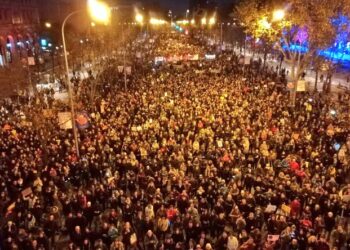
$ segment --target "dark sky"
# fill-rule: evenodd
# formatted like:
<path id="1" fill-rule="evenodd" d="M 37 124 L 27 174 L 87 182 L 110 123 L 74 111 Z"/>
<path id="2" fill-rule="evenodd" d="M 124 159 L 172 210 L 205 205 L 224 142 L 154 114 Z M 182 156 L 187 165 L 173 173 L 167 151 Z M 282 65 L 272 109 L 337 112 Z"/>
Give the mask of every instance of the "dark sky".
<path id="1" fill-rule="evenodd" d="M 171 9 L 178 14 L 180 14 L 186 11 L 189 6 L 189 1 L 191 0 L 158 0 L 162 7 L 169 9 Z M 234 2 L 234 0 L 216 0 L 219 6 L 221 6 Z M 140 0 L 141 2 L 143 1 L 141 0 Z"/>
<path id="2" fill-rule="evenodd" d="M 162 7 L 167 8 L 172 10 L 178 14 L 186 11 L 189 5 L 189 0 L 159 0 L 160 3 Z"/>
<path id="3" fill-rule="evenodd" d="M 184 15 L 189 7 L 189 4 L 190 0 L 109 0 L 109 1 L 114 3 L 115 4 L 131 4 L 139 2 L 147 5 L 151 3 L 159 3 L 159 5 L 163 8 L 168 10 L 172 10 L 174 14 L 179 15 Z M 239 1 L 240 0 L 216 0 L 218 4 L 218 5 L 222 7 L 227 6 L 227 4 Z"/>
<path id="4" fill-rule="evenodd" d="M 150 3 L 154 3 L 154 2 L 158 3 L 165 9 L 170 9 L 175 13 L 178 15 L 180 15 L 186 12 L 186 11 L 189 7 L 189 1 L 191 0 L 114 0 L 114 2 L 118 3 L 122 2 L 126 2 L 129 4 L 133 2 L 139 2 L 148 4 Z M 219 5 L 223 5 L 234 1 L 236 0 L 217 0 L 217 1 Z"/>

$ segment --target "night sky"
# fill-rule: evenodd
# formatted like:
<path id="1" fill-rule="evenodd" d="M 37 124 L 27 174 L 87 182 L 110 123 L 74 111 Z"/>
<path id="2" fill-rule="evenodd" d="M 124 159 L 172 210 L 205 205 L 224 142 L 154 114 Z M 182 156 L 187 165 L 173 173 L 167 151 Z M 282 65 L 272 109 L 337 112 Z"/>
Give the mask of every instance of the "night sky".
<path id="1" fill-rule="evenodd" d="M 189 7 L 189 4 L 190 0 L 114 0 L 114 2 L 118 3 L 125 2 L 129 4 L 135 3 L 139 2 L 149 4 L 155 3 L 159 3 L 162 8 L 172 10 L 175 14 L 180 15 L 186 12 L 186 11 Z M 236 0 L 217 0 L 218 4 L 222 6 L 223 5 L 232 2 Z"/>
<path id="2" fill-rule="evenodd" d="M 178 14 L 182 12 L 186 12 L 187 9 L 189 5 L 189 0 L 161 0 L 159 1 L 162 7 L 167 8 L 172 10 L 176 13 Z"/>
<path id="3" fill-rule="evenodd" d="M 180 14 L 186 12 L 187 8 L 188 10 L 190 0 L 158 0 L 162 7 L 173 10 L 175 13 Z M 230 3 L 234 2 L 234 0 L 216 0 L 219 6 L 219 7 L 227 4 Z M 142 3 L 142 0 L 141 1 Z"/>

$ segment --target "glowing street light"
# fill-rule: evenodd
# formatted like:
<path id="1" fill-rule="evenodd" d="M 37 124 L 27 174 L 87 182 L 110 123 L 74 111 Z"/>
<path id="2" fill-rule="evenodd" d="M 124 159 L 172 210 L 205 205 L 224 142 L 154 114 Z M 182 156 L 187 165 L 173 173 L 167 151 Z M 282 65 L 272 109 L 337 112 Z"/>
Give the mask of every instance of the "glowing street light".
<path id="1" fill-rule="evenodd" d="M 45 22 L 45 27 L 47 28 L 51 28 L 52 26 L 50 22 Z"/>
<path id="2" fill-rule="evenodd" d="M 91 22 L 91 27 L 95 27 L 97 25 L 93 22 Z"/>
<path id="3" fill-rule="evenodd" d="M 195 19 L 192 19 L 191 21 L 191 25 L 195 25 Z"/>
<path id="4" fill-rule="evenodd" d="M 217 22 L 216 21 L 215 17 L 211 17 L 209 20 L 209 25 L 213 25 Z"/>
<path id="5" fill-rule="evenodd" d="M 162 25 L 166 23 L 166 21 L 164 20 L 153 18 L 150 19 L 150 24 L 153 25 Z"/>
<path id="6" fill-rule="evenodd" d="M 110 20 L 111 14 L 111 10 L 109 6 L 107 4 L 97 0 L 89 0 L 88 3 L 88 10 L 91 17 L 91 18 L 97 22 L 104 23 L 108 23 Z"/>
<path id="7" fill-rule="evenodd" d="M 184 25 L 188 25 L 189 23 L 189 21 L 187 20 L 180 20 L 176 22 L 177 24 Z"/>
<path id="8" fill-rule="evenodd" d="M 144 24 L 143 23 L 144 18 L 142 14 L 137 13 L 135 17 L 135 21 L 140 24 Z"/>
<path id="9" fill-rule="evenodd" d="M 201 20 L 201 24 L 204 25 L 208 24 L 207 23 L 207 21 L 206 17 L 203 17 Z"/>
<path id="10" fill-rule="evenodd" d="M 285 15 L 285 11 L 281 9 L 279 10 L 275 10 L 273 13 L 273 21 L 280 21 L 284 19 Z"/>

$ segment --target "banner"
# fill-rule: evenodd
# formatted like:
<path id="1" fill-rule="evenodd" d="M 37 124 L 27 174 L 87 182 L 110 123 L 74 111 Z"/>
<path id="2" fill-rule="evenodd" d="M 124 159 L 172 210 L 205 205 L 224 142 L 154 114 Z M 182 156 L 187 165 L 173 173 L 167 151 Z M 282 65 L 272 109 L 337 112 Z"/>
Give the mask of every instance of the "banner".
<path id="1" fill-rule="evenodd" d="M 131 75 L 132 70 L 131 66 L 127 66 L 129 67 L 126 67 L 126 73 L 127 75 Z"/>
<path id="2" fill-rule="evenodd" d="M 119 73 L 122 73 L 124 68 L 123 66 L 118 66 L 117 68 Z"/>
<path id="3" fill-rule="evenodd" d="M 197 61 L 199 60 L 199 55 L 197 54 L 195 54 L 192 59 L 192 60 Z"/>
<path id="4" fill-rule="evenodd" d="M 210 73 L 218 74 L 222 71 L 219 69 L 210 69 L 210 71 L 209 69 Z"/>
<path id="5" fill-rule="evenodd" d="M 188 60 L 193 61 L 198 61 L 199 59 L 199 55 L 198 54 L 192 55 L 189 54 L 187 57 Z"/>
<path id="6" fill-rule="evenodd" d="M 54 117 L 54 113 L 53 109 L 43 109 L 43 116 L 46 118 L 50 118 Z"/>
<path id="7" fill-rule="evenodd" d="M 63 129 L 67 130 L 68 129 L 72 129 L 72 125 L 71 114 L 70 112 L 59 112 L 58 115 L 58 119 L 60 128 Z"/>
<path id="8" fill-rule="evenodd" d="M 195 70 L 195 73 L 198 74 L 202 74 L 206 71 L 202 70 Z"/>
<path id="9" fill-rule="evenodd" d="M 306 81 L 304 80 L 300 80 L 297 82 L 297 86 L 296 91 L 299 92 L 305 92 L 306 90 Z"/>
<path id="10" fill-rule="evenodd" d="M 28 65 L 32 66 L 35 65 L 35 61 L 34 57 L 28 57 Z"/>
<path id="11" fill-rule="evenodd" d="M 205 59 L 209 60 L 213 60 L 216 59 L 216 55 L 214 54 L 206 54 L 205 57 Z"/>
<path id="12" fill-rule="evenodd" d="M 165 60 L 165 58 L 161 56 L 157 56 L 159 57 L 155 57 L 155 64 L 164 62 Z"/>
<path id="13" fill-rule="evenodd" d="M 294 83 L 293 82 L 289 82 L 287 85 L 287 88 L 290 90 L 294 89 Z"/>
<path id="14" fill-rule="evenodd" d="M 288 206 L 284 204 L 282 204 L 282 208 L 281 206 L 282 211 L 288 215 L 290 214 L 291 210 L 290 206 Z"/>
<path id="15" fill-rule="evenodd" d="M 24 198 L 25 198 L 32 194 L 32 190 L 31 187 L 29 187 L 21 191 L 21 193 L 23 197 Z"/>

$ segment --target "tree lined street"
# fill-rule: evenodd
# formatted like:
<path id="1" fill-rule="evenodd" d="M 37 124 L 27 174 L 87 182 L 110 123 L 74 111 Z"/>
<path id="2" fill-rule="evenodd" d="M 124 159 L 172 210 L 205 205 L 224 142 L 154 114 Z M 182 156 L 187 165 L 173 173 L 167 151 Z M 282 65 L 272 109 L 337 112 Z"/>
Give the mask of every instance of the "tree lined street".
<path id="1" fill-rule="evenodd" d="M 0 249 L 9 250 L 222 250 L 345 250 L 350 248 L 350 123 L 350 94 L 345 91 L 314 91 L 300 88 L 300 79 L 310 80 L 312 73 L 303 74 L 312 64 L 320 56 L 291 50 L 292 43 L 282 50 L 275 47 L 286 45 L 277 36 L 293 32 L 293 28 L 311 22 L 309 27 L 317 27 L 313 18 L 306 15 L 314 5 L 296 0 L 291 0 L 292 6 L 283 11 L 267 0 L 264 6 L 244 2 L 238 9 L 246 30 L 244 49 L 229 45 L 222 38 L 215 44 L 215 35 L 221 31 L 220 16 L 210 14 L 189 21 L 190 12 L 185 11 L 187 19 L 164 18 L 155 15 L 149 18 L 140 11 L 133 16 L 138 25 L 128 31 L 121 24 L 121 39 L 109 45 L 106 35 L 100 42 L 107 46 L 108 53 L 95 58 L 88 69 L 71 67 L 76 48 L 66 48 L 64 26 L 62 28 L 66 72 L 60 75 L 59 89 L 44 88 L 0 101 Z M 90 15 L 95 22 L 108 23 L 111 15 L 121 10 L 97 0 L 90 0 Z M 324 25 L 337 10 L 347 11 L 345 1 L 334 1 L 321 19 Z M 328 45 L 322 32 L 312 31 L 309 44 Z M 276 56 L 276 51 L 286 55 L 283 63 L 269 60 L 269 56 Z M 260 48 L 251 43 L 247 46 L 249 36 L 267 46 Z M 288 11 L 306 11 L 299 17 L 289 18 Z M 84 49 L 88 55 L 96 53 L 93 47 Z M 325 9 L 326 2 L 317 0 Z M 278 27 L 277 21 L 286 23 Z M 325 27 L 328 33 L 333 28 Z"/>

